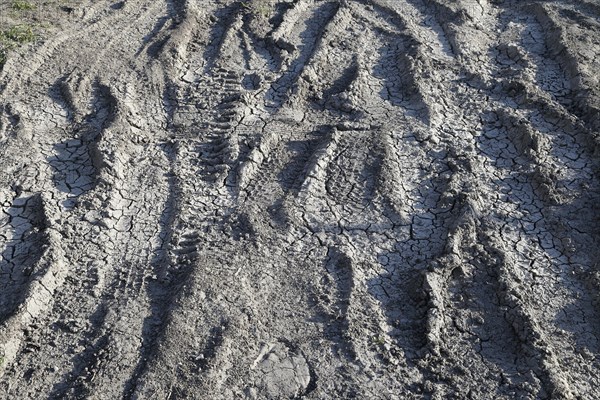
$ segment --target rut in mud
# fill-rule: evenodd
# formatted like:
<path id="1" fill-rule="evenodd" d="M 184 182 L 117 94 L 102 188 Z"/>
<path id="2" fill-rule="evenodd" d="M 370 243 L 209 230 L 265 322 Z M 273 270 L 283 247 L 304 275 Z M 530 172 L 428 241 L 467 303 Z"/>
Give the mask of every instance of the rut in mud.
<path id="1" fill-rule="evenodd" d="M 84 2 L 69 13 L 63 30 L 9 57 L 0 75 L 0 398 L 205 399 L 260 398 L 596 398 L 600 396 L 600 279 L 599 168 L 600 142 L 600 5 L 596 1 L 388 0 L 178 0 L 107 2 Z"/>

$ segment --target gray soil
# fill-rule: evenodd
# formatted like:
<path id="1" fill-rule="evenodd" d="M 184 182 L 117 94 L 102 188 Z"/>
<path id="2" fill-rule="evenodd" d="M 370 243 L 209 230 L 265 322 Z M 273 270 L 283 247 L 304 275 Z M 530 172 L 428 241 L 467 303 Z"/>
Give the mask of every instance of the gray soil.
<path id="1" fill-rule="evenodd" d="M 11 54 L 0 75 L 0 399 L 448 399 L 600 399 L 600 74 L 600 3 L 596 0 L 264 0 L 242 1 L 220 0 L 86 0 L 64 13 L 61 28 Z"/>

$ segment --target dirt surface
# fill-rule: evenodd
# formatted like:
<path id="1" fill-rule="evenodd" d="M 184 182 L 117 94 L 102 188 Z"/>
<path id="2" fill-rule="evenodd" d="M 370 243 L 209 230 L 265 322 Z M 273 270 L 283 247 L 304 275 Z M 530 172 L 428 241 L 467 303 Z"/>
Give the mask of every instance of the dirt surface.
<path id="1" fill-rule="evenodd" d="M 36 41 L 10 53 L 0 76 L 0 399 L 330 399 L 349 398 L 372 399 L 600 399 L 600 226 L 599 215 L 600 5 L 599 1 L 351 0 L 238 1 L 216 0 L 96 0 L 72 4 Z"/>

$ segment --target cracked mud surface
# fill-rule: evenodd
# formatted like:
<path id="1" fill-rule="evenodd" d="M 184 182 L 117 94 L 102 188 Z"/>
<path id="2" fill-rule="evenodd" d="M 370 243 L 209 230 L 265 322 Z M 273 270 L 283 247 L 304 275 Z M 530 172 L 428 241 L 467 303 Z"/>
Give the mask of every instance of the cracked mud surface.
<path id="1" fill-rule="evenodd" d="M 0 398 L 97 399 L 222 399 L 353 398 L 590 399 L 600 397 L 600 226 L 598 218 L 600 134 L 600 3 L 594 0 L 519 1 L 465 0 L 305 0 L 244 2 L 225 0 L 129 0 L 122 2 L 84 1 L 68 14 L 61 30 L 9 58 L 0 75 Z"/>

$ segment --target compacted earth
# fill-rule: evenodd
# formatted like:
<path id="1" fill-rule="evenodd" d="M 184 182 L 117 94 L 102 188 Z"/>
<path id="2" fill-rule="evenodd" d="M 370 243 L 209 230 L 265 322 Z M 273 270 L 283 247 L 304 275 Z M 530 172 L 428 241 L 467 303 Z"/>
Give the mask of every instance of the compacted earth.
<path id="1" fill-rule="evenodd" d="M 596 0 L 107 0 L 2 2 L 0 37 L 7 44 L 0 79 L 0 399 L 600 399 L 600 2 Z"/>

